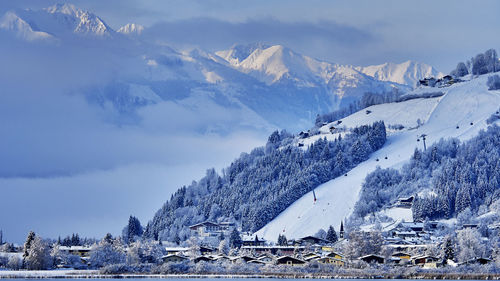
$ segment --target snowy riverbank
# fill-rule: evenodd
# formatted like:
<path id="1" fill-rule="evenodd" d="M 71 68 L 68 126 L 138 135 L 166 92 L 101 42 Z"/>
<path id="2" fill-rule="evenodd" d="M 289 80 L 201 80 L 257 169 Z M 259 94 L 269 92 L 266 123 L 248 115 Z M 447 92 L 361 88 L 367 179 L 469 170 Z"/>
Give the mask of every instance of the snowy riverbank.
<path id="1" fill-rule="evenodd" d="M 188 279 L 211 278 L 223 279 L 260 278 L 295 279 L 436 279 L 459 280 L 500 280 L 500 273 L 442 273 L 432 272 L 407 274 L 409 273 L 396 274 L 392 273 L 382 274 L 374 274 L 370 272 L 363 273 L 358 271 L 348 272 L 337 274 L 311 273 L 278 273 L 274 274 L 270 273 L 254 274 L 102 274 L 96 270 L 56 270 L 34 271 L 16 271 L 0 270 L 0 279 L 147 279 L 158 279 L 177 278 Z"/>

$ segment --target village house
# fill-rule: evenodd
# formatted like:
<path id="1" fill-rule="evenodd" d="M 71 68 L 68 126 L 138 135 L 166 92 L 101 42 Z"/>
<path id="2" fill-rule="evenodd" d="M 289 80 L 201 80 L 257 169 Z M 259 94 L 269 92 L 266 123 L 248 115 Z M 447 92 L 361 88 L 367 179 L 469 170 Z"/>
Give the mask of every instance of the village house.
<path id="1" fill-rule="evenodd" d="M 305 236 L 307 237 L 300 238 L 298 241 L 299 245 L 303 245 L 301 246 L 308 245 L 325 245 L 331 243 L 328 241 L 327 240 L 312 236 Z"/>
<path id="2" fill-rule="evenodd" d="M 272 255 L 268 254 L 263 254 L 258 257 L 257 256 L 257 260 L 267 263 L 273 263 L 275 259 L 276 258 Z"/>
<path id="3" fill-rule="evenodd" d="M 476 258 L 469 260 L 465 262 L 461 263 L 461 265 L 465 264 L 469 265 L 474 264 L 478 264 L 483 265 L 488 264 L 493 261 L 489 258 L 477 257 Z"/>
<path id="4" fill-rule="evenodd" d="M 215 261 L 210 257 L 208 256 L 199 256 L 194 258 L 191 260 L 195 263 L 197 263 L 201 261 L 206 262 L 211 262 Z"/>
<path id="5" fill-rule="evenodd" d="M 359 260 L 361 260 L 365 262 L 370 264 L 375 263 L 382 264 L 385 262 L 385 258 L 381 256 L 373 254 L 368 254 L 370 255 L 366 255 L 359 258 Z"/>
<path id="6" fill-rule="evenodd" d="M 316 260 L 319 262 L 325 264 L 332 264 L 337 266 L 341 266 L 341 267 L 345 265 L 345 259 L 343 255 L 333 252 L 332 252 Z"/>
<path id="7" fill-rule="evenodd" d="M 251 261 L 256 260 L 255 258 L 248 256 L 244 256 L 246 255 L 242 256 L 230 257 L 230 261 L 233 263 L 235 263 L 242 262 L 247 263 Z"/>
<path id="8" fill-rule="evenodd" d="M 189 252 L 190 248 L 184 247 L 166 247 L 164 248 L 167 255 L 171 254 L 176 255 L 184 255 Z"/>
<path id="9" fill-rule="evenodd" d="M 300 252 L 304 251 L 305 247 L 301 246 L 280 246 L 276 245 L 274 246 L 242 246 L 241 249 L 244 250 L 248 250 L 248 251 L 256 254 L 257 255 L 266 254 L 279 255 L 277 254 L 286 255 L 292 255 L 296 252 Z"/>
<path id="10" fill-rule="evenodd" d="M 411 258 L 411 255 L 407 253 L 402 252 L 398 252 L 393 254 L 390 256 L 398 258 L 402 260 L 408 260 L 408 262 Z"/>
<path id="11" fill-rule="evenodd" d="M 277 258 L 276 263 L 278 265 L 284 265 L 297 266 L 301 266 L 305 264 L 306 262 L 300 259 L 292 257 L 293 256 L 282 256 Z"/>
<path id="12" fill-rule="evenodd" d="M 89 257 L 90 255 L 91 247 L 89 246 L 59 246 L 59 250 L 68 254 L 74 255 L 82 257 Z"/>
<path id="13" fill-rule="evenodd" d="M 310 262 L 308 261 L 319 259 L 321 256 L 315 253 L 311 252 L 309 253 L 307 253 L 302 255 L 302 260 Z"/>
<path id="14" fill-rule="evenodd" d="M 414 196 L 410 196 L 410 197 L 399 198 L 394 205 L 396 207 L 406 208 L 410 208 L 412 207 L 413 199 L 414 201 Z"/>
<path id="15" fill-rule="evenodd" d="M 223 229 L 219 224 L 207 221 L 204 222 L 189 226 L 193 236 L 204 237 L 219 237 L 220 235 L 223 231 Z"/>
<path id="16" fill-rule="evenodd" d="M 217 250 L 213 248 L 206 246 L 201 246 L 200 245 L 199 250 L 202 256 L 203 255 L 209 255 L 214 254 Z"/>
<path id="17" fill-rule="evenodd" d="M 256 234 L 255 236 L 249 235 L 242 235 L 242 245 L 245 246 L 265 246 L 266 244 L 266 240 L 262 238 L 258 238 L 258 237 Z"/>
<path id="18" fill-rule="evenodd" d="M 422 256 L 416 256 L 411 259 L 411 262 L 415 265 L 422 266 L 428 268 L 436 268 L 439 260 L 438 258 L 430 255 L 424 255 Z"/>
<path id="19" fill-rule="evenodd" d="M 175 263 L 181 262 L 186 260 L 189 258 L 180 255 L 174 254 L 168 254 L 164 256 L 163 255 L 162 259 L 164 263 L 174 262 Z"/>

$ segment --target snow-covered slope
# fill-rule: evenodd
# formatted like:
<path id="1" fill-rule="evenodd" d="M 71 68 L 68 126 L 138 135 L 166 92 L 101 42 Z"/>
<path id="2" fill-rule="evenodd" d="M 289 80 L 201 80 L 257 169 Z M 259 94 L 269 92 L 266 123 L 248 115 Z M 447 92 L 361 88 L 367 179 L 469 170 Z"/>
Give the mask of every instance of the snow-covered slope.
<path id="1" fill-rule="evenodd" d="M 386 63 L 379 65 L 375 65 L 363 67 L 356 67 L 355 69 L 378 80 L 385 81 L 389 81 L 414 87 L 416 86 L 419 80 L 428 77 L 440 77 L 444 75 L 431 66 L 426 64 L 408 60 L 408 61 L 399 64 L 391 63 Z"/>
<path id="2" fill-rule="evenodd" d="M 279 234 L 284 234 L 289 238 L 297 238 L 307 235 L 312 235 L 321 228 L 327 229 L 330 224 L 338 228 L 341 221 L 351 214 L 364 178 L 378 166 L 382 168 L 394 167 L 398 168 L 408 161 L 416 147 L 423 149 L 422 142 L 417 142 L 418 135 L 427 134 L 428 146 L 442 138 L 456 137 L 464 141 L 473 137 L 481 130 L 487 127 L 486 119 L 500 107 L 500 91 L 488 91 L 486 86 L 487 74 L 483 76 L 439 90 L 445 92 L 444 96 L 435 98 L 410 100 L 405 102 L 376 105 L 356 113 L 343 119 L 340 127 L 350 128 L 380 120 L 384 120 L 386 126 L 400 124 L 406 127 L 402 130 L 389 132 L 387 142 L 383 148 L 371 155 L 370 159 L 362 163 L 347 173 L 347 176 L 342 176 L 319 186 L 315 190 L 317 200 L 314 204 L 312 192 L 308 193 L 298 200 L 267 225 L 256 233 L 268 240 L 275 240 Z M 328 128 L 337 123 L 332 123 L 321 128 L 322 136 L 328 136 Z M 416 94 L 437 89 L 429 88 L 420 88 L 415 91 Z M 417 119 L 421 122 L 422 126 L 417 126 Z M 372 112 L 367 114 L 367 110 Z"/>

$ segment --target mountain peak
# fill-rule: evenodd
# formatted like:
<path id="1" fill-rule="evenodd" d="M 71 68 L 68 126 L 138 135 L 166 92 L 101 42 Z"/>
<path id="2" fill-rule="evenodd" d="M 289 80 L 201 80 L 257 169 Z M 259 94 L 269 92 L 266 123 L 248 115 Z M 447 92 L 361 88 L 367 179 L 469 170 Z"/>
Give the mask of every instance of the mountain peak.
<path id="1" fill-rule="evenodd" d="M 391 62 L 378 65 L 374 65 L 363 67 L 356 67 L 357 70 L 378 80 L 384 81 L 388 81 L 408 86 L 415 87 L 419 79 L 427 77 L 438 77 L 442 76 L 442 73 L 438 71 L 433 67 L 429 65 L 411 60 L 400 63 L 393 63 Z"/>
<path id="2" fill-rule="evenodd" d="M 109 37 L 115 32 L 105 22 L 93 13 L 80 9 L 71 4 L 56 4 L 47 8 L 39 10 L 30 10 L 32 9 L 9 11 L 2 18 L 0 28 L 13 32 L 20 38 L 30 41 L 49 38 L 61 39 L 62 37 L 74 34 L 83 35 L 90 35 L 100 37 Z"/>
<path id="3" fill-rule="evenodd" d="M 270 46 L 259 42 L 258 43 L 244 44 L 237 44 L 233 45 L 230 49 L 216 52 L 216 54 L 232 64 L 241 62 L 247 58 L 256 50 L 260 50 L 269 48 Z"/>
<path id="4" fill-rule="evenodd" d="M 73 16 L 77 16 L 80 14 L 84 13 L 84 11 L 78 8 L 72 4 L 66 3 L 58 3 L 54 5 L 44 9 L 46 11 L 52 14 L 59 13 Z"/>
<path id="5" fill-rule="evenodd" d="M 144 28 L 144 26 L 137 24 L 133 23 L 129 23 L 121 27 L 117 30 L 117 32 L 128 35 L 139 35 L 143 32 Z"/>

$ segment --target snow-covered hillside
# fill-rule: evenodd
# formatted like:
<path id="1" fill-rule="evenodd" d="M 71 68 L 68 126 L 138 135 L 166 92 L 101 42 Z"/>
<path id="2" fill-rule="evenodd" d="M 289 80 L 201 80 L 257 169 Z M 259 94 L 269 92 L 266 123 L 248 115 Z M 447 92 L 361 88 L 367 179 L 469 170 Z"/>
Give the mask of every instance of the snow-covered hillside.
<path id="1" fill-rule="evenodd" d="M 386 63 L 379 65 L 375 65 L 363 67 L 356 67 L 355 69 L 378 80 L 384 81 L 388 81 L 415 87 L 420 79 L 430 77 L 434 77 L 438 78 L 444 75 L 431 66 L 426 64 L 408 60 L 408 61 L 399 64 L 391 63 Z"/>
<path id="2" fill-rule="evenodd" d="M 484 75 L 477 78 L 445 88 L 438 89 L 446 94 L 442 97 L 423 99 L 416 99 L 398 103 L 376 105 L 365 109 L 342 119 L 339 125 L 335 122 L 324 126 L 320 129 L 323 134 L 297 142 L 310 143 L 314 138 L 323 137 L 335 137 L 335 134 L 330 134 L 329 129 L 332 125 L 341 128 L 351 128 L 379 120 L 383 120 L 387 126 L 401 124 L 405 128 L 401 130 L 389 130 L 387 141 L 384 147 L 371 155 L 370 159 L 362 163 L 343 176 L 337 178 L 319 186 L 315 190 L 317 200 L 314 204 L 312 191 L 298 200 L 267 225 L 256 233 L 268 240 L 276 240 L 279 234 L 284 234 L 289 238 L 297 238 L 307 235 L 312 235 L 321 228 L 327 229 L 330 224 L 338 228 L 341 221 L 350 215 L 356 202 L 364 178 L 378 166 L 385 168 L 391 167 L 398 168 L 408 161 L 416 147 L 423 149 L 422 141 L 417 142 L 418 135 L 426 134 L 427 146 L 443 138 L 455 137 L 464 140 L 474 137 L 480 130 L 487 127 L 486 119 L 500 107 L 500 91 L 487 91 L 486 81 L 489 75 Z M 418 94 L 439 90 L 434 88 L 419 88 L 412 93 Z"/>

